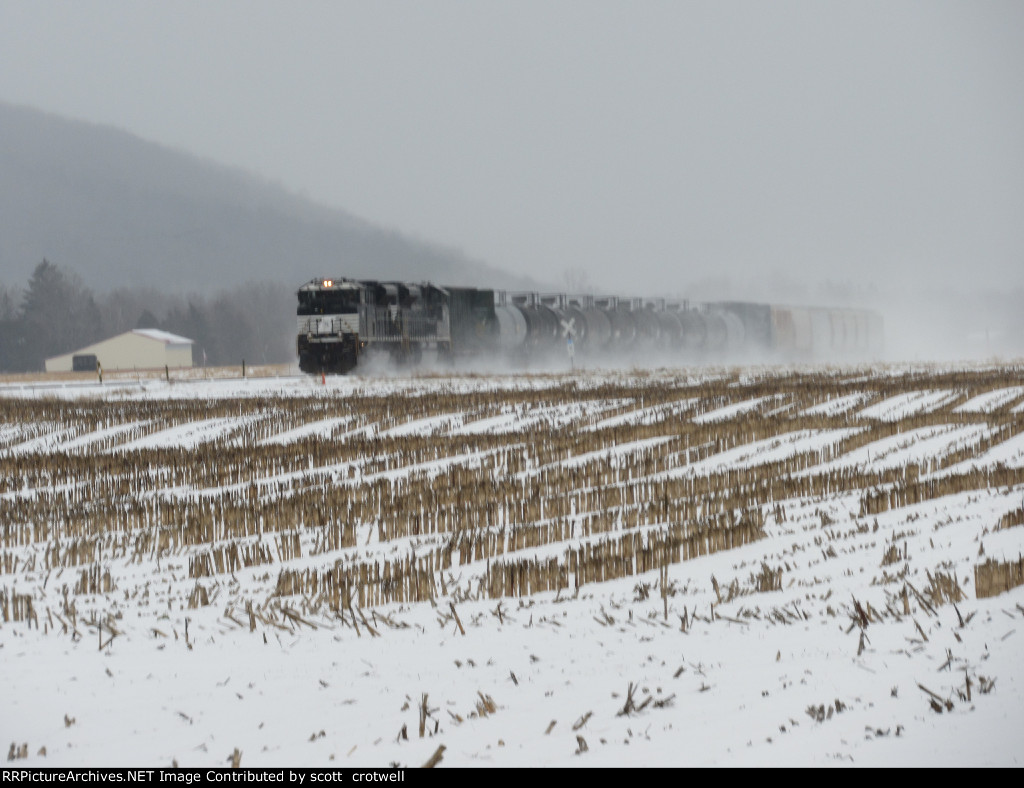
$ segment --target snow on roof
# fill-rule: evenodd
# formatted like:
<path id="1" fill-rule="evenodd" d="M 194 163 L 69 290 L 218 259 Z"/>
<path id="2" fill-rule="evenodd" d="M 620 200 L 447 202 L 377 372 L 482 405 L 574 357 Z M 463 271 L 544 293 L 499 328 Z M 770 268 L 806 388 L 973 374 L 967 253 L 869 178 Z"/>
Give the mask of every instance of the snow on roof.
<path id="1" fill-rule="evenodd" d="M 141 335 L 151 339 L 171 344 L 194 344 L 193 340 L 158 329 L 134 329 L 131 333 Z"/>

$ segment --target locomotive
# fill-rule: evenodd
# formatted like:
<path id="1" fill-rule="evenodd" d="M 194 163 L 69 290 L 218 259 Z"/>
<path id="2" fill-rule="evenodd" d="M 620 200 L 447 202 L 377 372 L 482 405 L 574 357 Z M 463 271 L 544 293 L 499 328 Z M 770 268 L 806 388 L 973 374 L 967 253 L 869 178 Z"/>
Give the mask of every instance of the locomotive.
<path id="1" fill-rule="evenodd" d="M 400 363 L 416 364 L 427 352 L 442 361 L 501 357 L 519 365 L 567 356 L 597 363 L 616 362 L 708 363 L 749 358 L 797 361 L 866 358 L 881 352 L 883 320 L 878 313 L 861 309 L 788 306 L 730 301 L 697 303 L 684 300 L 556 293 L 516 292 L 411 282 L 318 278 L 299 287 L 297 348 L 300 370 L 309 373 L 348 373 L 366 356 L 382 356 Z"/>

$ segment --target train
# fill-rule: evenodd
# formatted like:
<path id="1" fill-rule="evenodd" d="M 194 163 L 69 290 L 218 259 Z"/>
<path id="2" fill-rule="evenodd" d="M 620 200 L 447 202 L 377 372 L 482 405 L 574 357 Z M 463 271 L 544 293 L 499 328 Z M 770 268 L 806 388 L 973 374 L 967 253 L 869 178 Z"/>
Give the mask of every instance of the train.
<path id="1" fill-rule="evenodd" d="M 774 361 L 824 361 L 877 358 L 883 348 L 883 317 L 871 309 L 807 307 L 733 301 L 698 302 L 660 297 L 648 298 L 585 294 L 521 292 L 396 281 L 361 280 L 342 277 L 311 279 L 297 290 L 297 351 L 300 370 L 316 374 L 346 374 L 370 358 L 384 358 L 400 364 L 416 364 L 428 357 L 440 362 L 500 360 L 513 365 L 598 363 L 658 364 L 712 363 L 747 360 Z"/>

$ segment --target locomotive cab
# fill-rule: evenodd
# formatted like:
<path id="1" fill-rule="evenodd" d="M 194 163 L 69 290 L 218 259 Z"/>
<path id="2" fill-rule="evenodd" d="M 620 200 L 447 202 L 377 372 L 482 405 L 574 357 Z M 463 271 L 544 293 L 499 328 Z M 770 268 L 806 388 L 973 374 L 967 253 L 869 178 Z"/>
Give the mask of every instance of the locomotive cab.
<path id="1" fill-rule="evenodd" d="M 361 285 L 352 279 L 313 279 L 298 290 L 297 320 L 298 324 L 297 349 L 300 370 L 310 373 L 347 372 L 356 366 L 360 348 L 359 327 L 359 310 Z"/>

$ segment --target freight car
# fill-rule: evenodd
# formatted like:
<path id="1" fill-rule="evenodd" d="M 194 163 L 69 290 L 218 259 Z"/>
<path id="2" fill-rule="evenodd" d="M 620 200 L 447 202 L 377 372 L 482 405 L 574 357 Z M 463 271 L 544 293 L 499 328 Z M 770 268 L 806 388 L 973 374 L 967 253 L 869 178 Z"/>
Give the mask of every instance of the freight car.
<path id="1" fill-rule="evenodd" d="M 754 358 L 761 360 L 827 360 L 878 355 L 882 340 L 881 316 L 867 310 L 800 307 L 740 302 L 694 302 L 592 295 L 521 293 L 410 282 L 317 278 L 299 287 L 297 348 L 300 370 L 311 373 L 347 373 L 367 355 L 382 355 L 397 362 L 415 364 L 428 352 L 441 360 L 502 357 L 519 364 L 569 357 L 593 362 L 666 363 L 716 362 Z"/>

